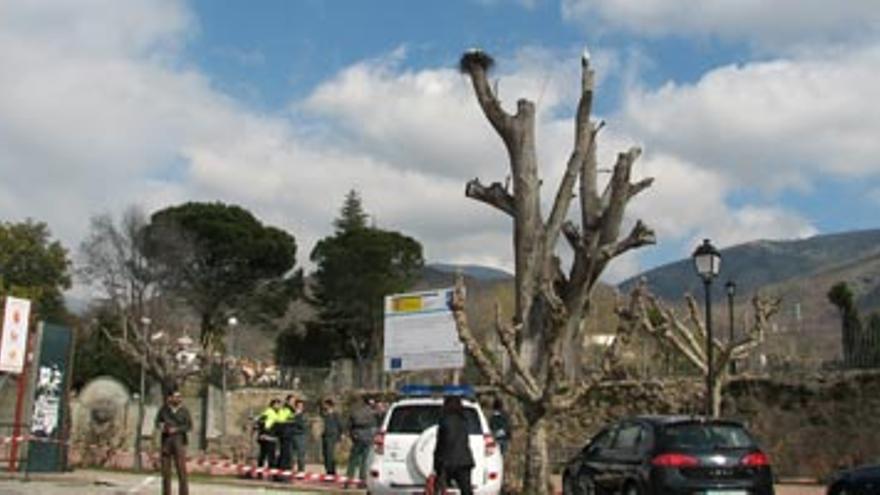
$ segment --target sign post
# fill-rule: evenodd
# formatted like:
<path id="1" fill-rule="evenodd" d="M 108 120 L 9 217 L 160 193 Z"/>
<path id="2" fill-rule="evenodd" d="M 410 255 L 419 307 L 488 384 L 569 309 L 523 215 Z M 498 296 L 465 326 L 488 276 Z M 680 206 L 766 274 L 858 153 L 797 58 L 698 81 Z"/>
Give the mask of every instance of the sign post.
<path id="1" fill-rule="evenodd" d="M 448 288 L 429 291 L 390 295 L 385 297 L 384 344 L 383 369 L 387 372 L 436 369 L 461 369 L 464 365 L 464 347 L 459 339 L 451 309 L 451 304 L 454 288 Z"/>

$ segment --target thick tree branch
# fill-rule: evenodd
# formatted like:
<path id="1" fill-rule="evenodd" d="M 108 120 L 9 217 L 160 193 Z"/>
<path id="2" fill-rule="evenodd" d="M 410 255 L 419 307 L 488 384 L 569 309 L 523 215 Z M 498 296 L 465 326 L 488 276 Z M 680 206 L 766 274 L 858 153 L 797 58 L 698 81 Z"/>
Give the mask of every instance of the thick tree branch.
<path id="1" fill-rule="evenodd" d="M 503 346 L 509 357 L 515 373 L 523 383 L 526 392 L 533 401 L 539 396 L 540 387 L 517 351 L 516 346 L 516 333 L 521 326 L 519 325 L 505 324 L 502 320 L 500 305 L 496 303 L 495 310 L 495 326 L 497 334 Z"/>
<path id="2" fill-rule="evenodd" d="M 593 146 L 594 131 L 590 122 L 594 85 L 594 74 L 587 61 L 582 67 L 582 82 L 581 95 L 575 120 L 575 136 L 573 149 L 568 162 L 565 173 L 557 191 L 553 206 L 547 224 L 546 252 L 545 256 L 552 256 L 554 247 L 557 242 L 562 225 L 569 210 L 573 194 L 573 188 L 579 172 L 582 168 L 589 152 Z"/>
<path id="3" fill-rule="evenodd" d="M 627 202 L 633 198 L 643 191 L 649 188 L 654 182 L 654 178 L 647 178 L 635 183 L 630 185 L 627 197 Z"/>
<path id="4" fill-rule="evenodd" d="M 516 212 L 514 199 L 499 182 L 494 182 L 488 187 L 482 185 L 479 180 L 475 178 L 467 183 L 465 193 L 467 197 L 483 202 L 492 206 L 513 217 L 516 217 Z"/>
<path id="5" fill-rule="evenodd" d="M 494 64 L 494 60 L 483 51 L 474 49 L 469 51 L 461 57 L 459 69 L 470 76 L 477 98 L 481 108 L 489 121 L 506 143 L 512 143 L 514 136 L 514 117 L 505 112 L 502 108 L 500 102 L 492 90 L 487 77 L 488 72 Z"/>
<path id="6" fill-rule="evenodd" d="M 497 386 L 506 393 L 519 399 L 528 401 L 533 398 L 525 391 L 517 389 L 513 384 L 505 379 L 501 369 L 488 356 L 488 351 L 476 340 L 469 326 L 465 309 L 465 289 L 463 279 L 459 274 L 456 279 L 455 289 L 451 307 L 459 338 L 491 386 Z"/>
<path id="7" fill-rule="evenodd" d="M 611 180 L 606 188 L 608 199 L 601 218 L 602 227 L 598 244 L 603 246 L 616 241 L 619 234 L 625 208 L 629 198 L 631 169 L 634 163 L 641 154 L 641 149 L 634 147 L 624 153 L 620 153 L 616 162 Z"/>
<path id="8" fill-rule="evenodd" d="M 609 246 L 603 247 L 603 255 L 606 260 L 610 260 L 630 250 L 656 243 L 656 236 L 654 231 L 646 226 L 640 219 L 630 232 L 627 237 Z"/>

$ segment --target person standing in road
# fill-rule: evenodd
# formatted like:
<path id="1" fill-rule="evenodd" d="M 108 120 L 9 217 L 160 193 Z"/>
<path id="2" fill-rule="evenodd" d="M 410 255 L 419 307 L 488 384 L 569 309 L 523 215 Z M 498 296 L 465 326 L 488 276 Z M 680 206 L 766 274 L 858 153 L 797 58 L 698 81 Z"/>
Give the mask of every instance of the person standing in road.
<path id="1" fill-rule="evenodd" d="M 493 404 L 493 410 L 489 420 L 489 427 L 499 447 L 501 454 L 505 455 L 511 438 L 511 434 L 509 418 L 504 410 L 502 401 L 497 397 Z"/>
<path id="2" fill-rule="evenodd" d="M 304 411 L 305 407 L 304 401 L 297 399 L 294 403 L 294 415 L 291 422 L 291 433 L 292 453 L 296 459 L 297 472 L 305 472 L 306 438 L 308 427 Z"/>
<path id="3" fill-rule="evenodd" d="M 335 447 L 341 437 L 342 429 L 342 425 L 339 415 L 335 410 L 335 404 L 332 399 L 328 398 L 322 402 L 321 416 L 323 421 L 322 442 L 322 453 L 324 464 L 325 474 L 335 476 L 336 472 Z"/>
<path id="4" fill-rule="evenodd" d="M 366 461 L 372 439 L 375 432 L 375 426 L 376 422 L 374 409 L 375 403 L 372 398 L 365 397 L 363 403 L 353 411 L 349 418 L 348 430 L 352 443 L 346 475 L 349 481 L 354 477 L 356 471 L 358 472 L 359 480 L 366 481 Z"/>
<path id="5" fill-rule="evenodd" d="M 445 398 L 437 432 L 436 446 L 434 452 L 434 470 L 436 474 L 436 493 L 443 494 L 450 481 L 454 481 L 461 495 L 472 495 L 471 472 L 475 464 L 474 458 L 469 445 L 469 428 L 460 397 L 456 396 L 449 396 Z"/>
<path id="6" fill-rule="evenodd" d="M 161 433 L 161 461 L 162 495 L 171 495 L 172 491 L 171 471 L 173 462 L 177 472 L 179 495 L 189 495 L 188 486 L 186 460 L 187 435 L 192 427 L 191 415 L 187 409 L 182 403 L 182 397 L 179 391 L 175 390 L 167 393 L 165 403 L 158 412 L 155 419 L 155 429 Z"/>
<path id="7" fill-rule="evenodd" d="M 292 463 L 293 429 L 292 425 L 295 413 L 295 397 L 292 395 L 288 395 L 276 416 L 275 432 L 279 442 L 279 455 L 277 465 L 278 468 L 284 471 L 291 469 Z"/>
<path id="8" fill-rule="evenodd" d="M 256 425 L 257 439 L 259 447 L 259 451 L 257 467 L 262 467 L 269 468 L 276 467 L 276 454 L 278 439 L 274 434 L 273 428 L 277 420 L 278 414 L 281 408 L 281 403 L 280 399 L 275 398 L 270 401 L 269 405 L 260 415 L 257 420 Z"/>

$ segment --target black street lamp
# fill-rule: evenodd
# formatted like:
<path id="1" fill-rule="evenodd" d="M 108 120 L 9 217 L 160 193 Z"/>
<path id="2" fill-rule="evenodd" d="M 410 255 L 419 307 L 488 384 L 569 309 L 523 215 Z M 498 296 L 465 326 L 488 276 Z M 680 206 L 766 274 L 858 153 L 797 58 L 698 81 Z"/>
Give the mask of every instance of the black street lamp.
<path id="1" fill-rule="evenodd" d="M 728 345 L 733 345 L 734 341 L 734 328 L 735 324 L 734 319 L 734 297 L 736 293 L 736 283 L 732 280 L 728 280 L 725 287 L 728 298 L 729 320 L 729 336 Z M 731 357 L 729 367 L 729 371 L 731 375 L 736 373 L 736 361 Z"/>
<path id="2" fill-rule="evenodd" d="M 709 239 L 705 239 L 692 255 L 696 271 L 704 283 L 705 295 L 706 353 L 707 360 L 706 383 L 706 416 L 714 416 L 713 405 L 713 338 L 711 314 L 711 282 L 718 274 L 720 270 L 721 255 L 715 247 L 710 243 Z"/>

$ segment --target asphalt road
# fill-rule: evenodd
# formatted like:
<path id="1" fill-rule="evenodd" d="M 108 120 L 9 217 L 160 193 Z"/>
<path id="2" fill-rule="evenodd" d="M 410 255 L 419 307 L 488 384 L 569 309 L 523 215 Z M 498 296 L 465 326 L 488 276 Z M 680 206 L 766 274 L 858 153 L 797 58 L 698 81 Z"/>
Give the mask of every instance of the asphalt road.
<path id="1" fill-rule="evenodd" d="M 0 495 L 154 495 L 161 492 L 161 478 L 156 474 L 148 475 L 94 471 L 77 471 L 69 474 L 33 477 L 31 481 L 24 481 L 17 479 L 0 480 Z M 291 487 L 269 487 L 250 482 L 238 482 L 219 478 L 218 482 L 195 479 L 190 482 L 190 494 L 195 495 L 234 495 L 257 494 L 272 495 L 311 494 L 325 494 L 334 492 L 295 489 Z"/>
<path id="2" fill-rule="evenodd" d="M 153 495 L 161 492 L 161 479 L 155 474 L 150 475 L 97 471 L 77 471 L 71 474 L 43 476 L 27 482 L 15 479 L 0 480 L 0 495 Z M 315 494 L 341 493 L 362 494 L 363 491 L 306 490 L 287 487 L 261 486 L 253 482 L 235 481 L 228 478 L 219 478 L 214 482 L 207 482 L 203 479 L 197 479 L 190 483 L 190 494 L 195 495 L 231 495 L 262 494 L 266 495 Z M 825 488 L 817 486 L 797 485 L 778 485 L 776 489 L 776 495 L 825 495 Z"/>

